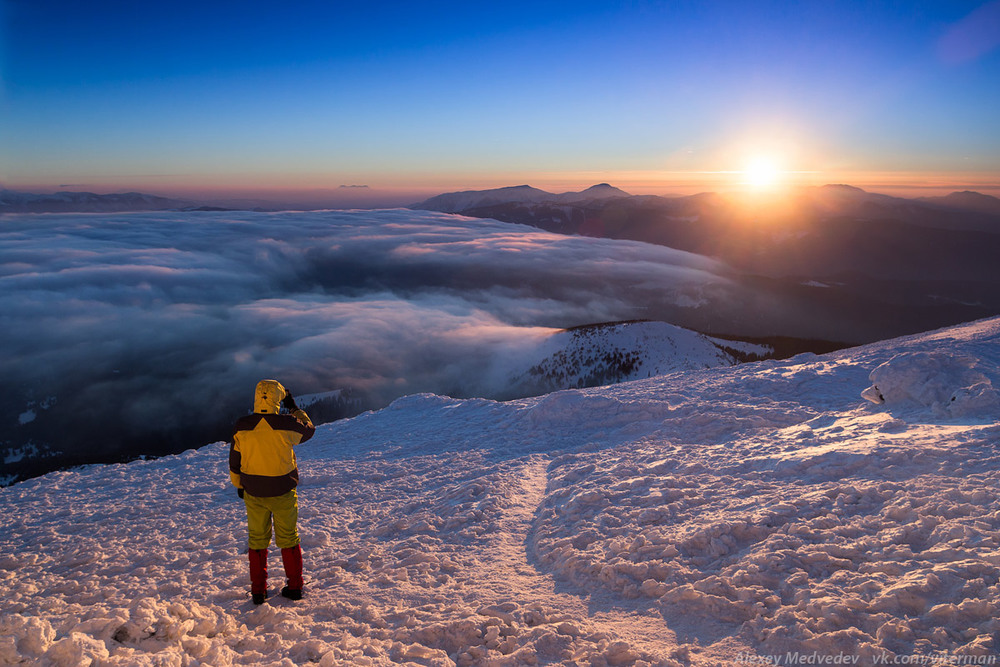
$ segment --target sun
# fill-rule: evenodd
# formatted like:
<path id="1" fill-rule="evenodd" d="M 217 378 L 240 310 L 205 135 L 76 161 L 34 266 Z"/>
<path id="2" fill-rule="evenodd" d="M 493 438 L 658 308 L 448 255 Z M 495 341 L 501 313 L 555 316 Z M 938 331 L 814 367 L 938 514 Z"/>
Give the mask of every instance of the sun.
<path id="1" fill-rule="evenodd" d="M 774 187 L 780 184 L 783 177 L 783 173 L 778 163 L 774 158 L 761 156 L 750 159 L 747 163 L 742 173 L 744 177 L 744 183 L 754 189 L 766 189 Z"/>

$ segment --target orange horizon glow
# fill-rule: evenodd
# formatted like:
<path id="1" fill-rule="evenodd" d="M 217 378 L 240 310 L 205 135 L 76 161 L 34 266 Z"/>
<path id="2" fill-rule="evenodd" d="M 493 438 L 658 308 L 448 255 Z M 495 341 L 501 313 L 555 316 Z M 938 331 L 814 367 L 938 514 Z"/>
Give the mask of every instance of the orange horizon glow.
<path id="1" fill-rule="evenodd" d="M 967 189 L 1000 197 L 1000 172 L 935 172 L 802 170 L 784 169 L 776 158 L 761 157 L 749 160 L 742 168 L 719 170 L 699 170 L 683 171 L 623 170 L 556 172 L 539 171 L 483 173 L 372 174 L 352 176 L 335 174 L 299 175 L 276 174 L 247 177 L 180 176 L 108 178 L 74 182 L 6 181 L 1 186 L 10 190 L 43 193 L 62 191 L 90 191 L 103 194 L 133 191 L 175 198 L 216 199 L 258 198 L 355 199 L 390 197 L 415 201 L 441 193 L 525 185 L 555 193 L 579 191 L 599 183 L 608 183 L 633 195 L 687 196 L 707 192 L 775 191 L 833 184 L 845 184 L 871 192 L 903 197 L 942 195 Z"/>

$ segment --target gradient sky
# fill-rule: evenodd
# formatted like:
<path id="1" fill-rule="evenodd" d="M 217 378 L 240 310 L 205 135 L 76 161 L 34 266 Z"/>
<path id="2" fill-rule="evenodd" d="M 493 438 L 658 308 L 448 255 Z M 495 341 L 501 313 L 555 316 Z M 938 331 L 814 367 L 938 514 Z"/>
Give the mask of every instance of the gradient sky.
<path id="1" fill-rule="evenodd" d="M 0 185 L 15 189 L 143 190 L 160 194 L 244 193 L 368 184 L 374 190 L 443 191 L 529 183 L 561 192 L 605 180 L 635 192 L 691 192 L 733 185 L 750 159 L 768 157 L 791 179 L 803 182 L 850 182 L 883 192 L 902 185 L 997 189 L 1000 180 L 1000 1 L 879 2 L 791 1 L 473 2 L 190 2 L 0 0 Z"/>

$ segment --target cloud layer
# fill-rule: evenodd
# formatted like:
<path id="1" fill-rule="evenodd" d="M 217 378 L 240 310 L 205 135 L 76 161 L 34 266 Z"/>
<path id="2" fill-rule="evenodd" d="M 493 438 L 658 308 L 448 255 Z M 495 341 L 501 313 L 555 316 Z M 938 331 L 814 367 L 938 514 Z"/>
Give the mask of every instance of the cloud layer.
<path id="1" fill-rule="evenodd" d="M 176 449 L 182 439 L 221 433 L 228 421 L 248 407 L 253 385 L 261 377 L 278 376 L 297 394 L 350 386 L 364 391 L 378 403 L 415 390 L 475 396 L 499 392 L 504 380 L 503 361 L 557 327 L 620 319 L 678 317 L 732 297 L 735 289 L 712 259 L 641 243 L 562 236 L 506 223 L 406 210 L 290 213 L 219 212 L 9 216 L 0 221 L 0 312 L 5 348 L 0 367 L 14 400 L 3 408 L 0 440 L 18 445 L 30 440 L 75 449 L 94 447 L 110 451 Z M 25 410 L 35 410 L 37 418 L 23 425 Z M 48 410 L 36 409 L 50 396 L 56 399 Z"/>

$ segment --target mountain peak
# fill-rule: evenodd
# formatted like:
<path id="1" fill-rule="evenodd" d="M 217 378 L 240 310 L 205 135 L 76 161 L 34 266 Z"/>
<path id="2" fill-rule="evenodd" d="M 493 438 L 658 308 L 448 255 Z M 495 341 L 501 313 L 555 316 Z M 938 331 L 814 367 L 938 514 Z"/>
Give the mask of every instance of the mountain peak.
<path id="1" fill-rule="evenodd" d="M 579 192 L 570 192 L 559 195 L 556 199 L 561 203 L 576 202 L 623 197 L 630 197 L 630 194 L 607 183 L 599 183 Z"/>
<path id="2" fill-rule="evenodd" d="M 955 208 L 963 210 L 994 215 L 1000 214 L 1000 198 L 974 191 L 965 190 L 953 192 L 947 195 L 938 197 L 923 197 L 921 201 Z"/>
<path id="3" fill-rule="evenodd" d="M 866 191 L 858 187 L 846 184 L 827 184 L 820 187 L 821 190 L 828 192 L 863 194 L 867 192 Z"/>
<path id="4" fill-rule="evenodd" d="M 591 186 L 582 192 L 586 193 L 599 193 L 603 194 L 610 193 L 621 196 L 630 196 L 628 193 L 607 183 L 602 183 Z"/>

